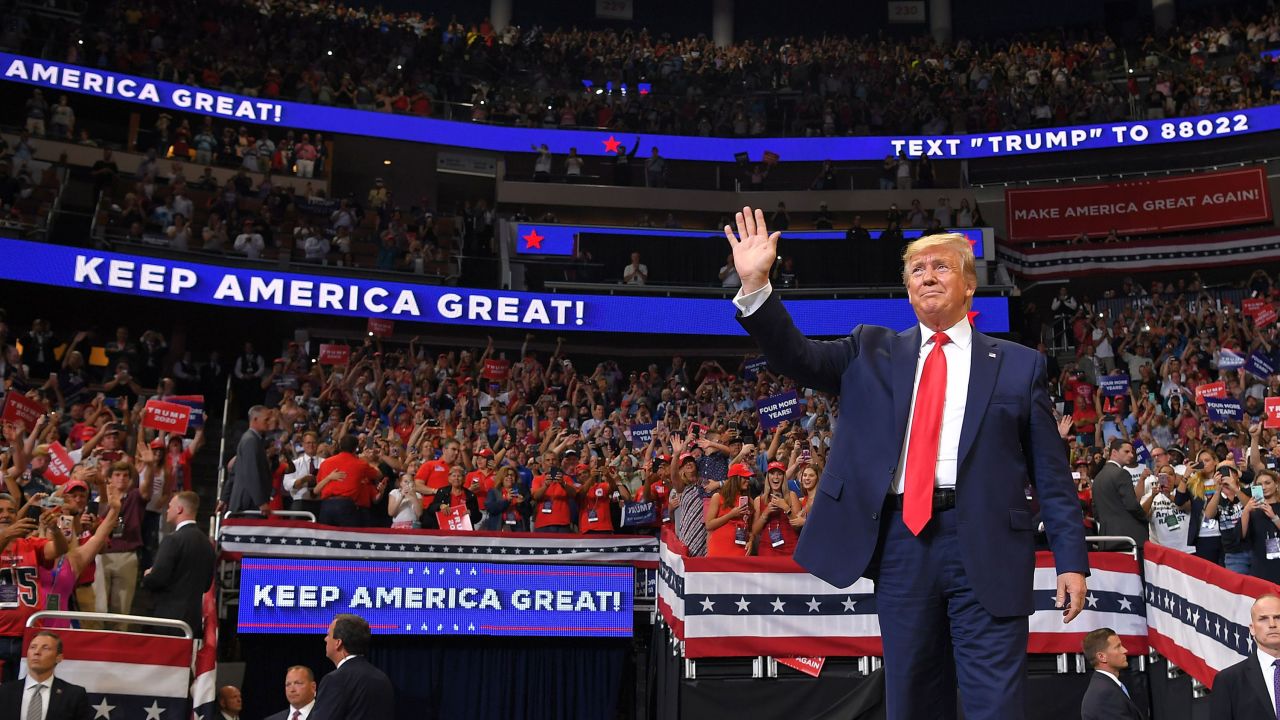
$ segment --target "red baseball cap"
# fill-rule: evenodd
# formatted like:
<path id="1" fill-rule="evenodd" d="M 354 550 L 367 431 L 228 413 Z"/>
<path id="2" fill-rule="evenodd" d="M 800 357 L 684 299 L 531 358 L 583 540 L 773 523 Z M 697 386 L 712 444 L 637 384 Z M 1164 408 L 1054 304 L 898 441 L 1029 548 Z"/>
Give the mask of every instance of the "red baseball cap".
<path id="1" fill-rule="evenodd" d="M 64 495 L 69 492 L 79 489 L 84 490 L 87 492 L 89 489 L 88 485 L 82 480 L 78 478 L 72 478 L 62 485 L 62 491 Z"/>
<path id="2" fill-rule="evenodd" d="M 734 463 L 729 469 L 727 474 L 731 477 L 752 477 L 753 473 L 747 465 L 743 463 Z"/>
<path id="3" fill-rule="evenodd" d="M 767 471 L 771 472 L 775 470 L 785 472 L 787 467 L 782 463 L 777 461 L 774 461 L 769 463 L 767 467 Z"/>
<path id="4" fill-rule="evenodd" d="M 575 473 L 581 473 L 589 470 L 589 465 L 584 463 L 580 463 L 575 466 Z"/>
<path id="5" fill-rule="evenodd" d="M 696 462 L 696 459 L 692 453 L 686 452 L 679 455 L 679 464 L 683 465 L 686 462 Z"/>
<path id="6" fill-rule="evenodd" d="M 482 457 L 490 458 L 494 456 L 492 449 L 486 447 L 479 450 L 475 452 L 475 455 Z"/>

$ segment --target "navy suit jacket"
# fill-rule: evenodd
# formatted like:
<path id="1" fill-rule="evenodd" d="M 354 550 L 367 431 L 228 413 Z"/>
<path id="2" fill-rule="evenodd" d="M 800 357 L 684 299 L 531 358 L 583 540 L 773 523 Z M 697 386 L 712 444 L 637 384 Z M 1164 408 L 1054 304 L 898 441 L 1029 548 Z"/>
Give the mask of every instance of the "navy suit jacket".
<path id="1" fill-rule="evenodd" d="M 46 693 L 45 699 L 49 704 L 45 720 L 90 720 L 93 714 L 84 688 L 67 682 L 55 676 L 50 691 Z M 25 679 L 17 679 L 0 686 L 0 719 L 19 718 L 25 685 Z"/>
<path id="2" fill-rule="evenodd" d="M 968 395 L 959 445 L 956 485 L 956 507 L 964 568 L 980 602 L 993 616 L 1008 617 L 1033 613 L 1034 521 L 1024 489 L 1029 482 L 1035 486 L 1058 572 L 1088 572 L 1081 510 L 1049 401 L 1044 357 L 1034 349 L 986 336 L 974 330 Z M 841 396 L 840 416 L 816 497 L 794 556 L 807 571 L 837 587 L 848 587 L 867 572 L 875 555 L 886 494 L 890 493 L 903 446 L 921 341 L 918 324 L 899 334 L 879 326 L 859 325 L 846 338 L 830 341 L 807 340 L 795 326 L 775 292 L 752 315 L 738 319 L 763 350 L 770 366 L 806 387 Z"/>
<path id="3" fill-rule="evenodd" d="M 325 676 L 320 683 L 316 703 L 309 720 L 385 720 L 395 717 L 395 698 L 393 686 L 385 673 L 361 656 L 354 656 L 339 668 Z"/>
<path id="4" fill-rule="evenodd" d="M 1103 672 L 1095 670 L 1081 702 L 1081 720 L 1144 720 L 1144 716 L 1138 707 L 1113 680 L 1102 676 Z"/>
<path id="5" fill-rule="evenodd" d="M 1211 720 L 1252 720 L 1256 718 L 1269 718 L 1274 711 L 1266 684 L 1272 679 L 1264 675 L 1255 652 L 1247 658 L 1217 673 L 1212 687 L 1210 715 Z"/>

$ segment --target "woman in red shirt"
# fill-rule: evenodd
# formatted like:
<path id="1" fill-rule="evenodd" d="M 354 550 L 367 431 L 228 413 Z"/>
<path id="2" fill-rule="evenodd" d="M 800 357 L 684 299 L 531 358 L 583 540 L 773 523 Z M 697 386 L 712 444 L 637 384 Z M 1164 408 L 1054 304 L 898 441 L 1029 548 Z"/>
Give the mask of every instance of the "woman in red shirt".
<path id="1" fill-rule="evenodd" d="M 578 504 L 579 512 L 578 525 L 580 534 L 612 534 L 614 530 L 611 513 L 613 503 L 622 500 L 631 500 L 630 492 L 623 486 L 617 485 L 613 476 L 599 469 L 591 470 L 587 480 L 578 491 Z"/>
<path id="2" fill-rule="evenodd" d="M 449 514 L 464 514 L 469 517 L 472 529 L 477 528 L 481 515 L 475 495 L 464 486 L 464 469 L 458 464 L 450 469 L 448 477 L 448 487 L 431 496 L 431 500 L 424 510 L 422 526 L 428 528 L 448 530 L 447 524 L 442 526 L 437 513 L 444 513 L 447 521 Z"/>
<path id="3" fill-rule="evenodd" d="M 752 525 L 752 535 L 758 538 L 757 551 L 758 556 L 792 556 L 798 536 L 790 519 L 801 509 L 796 494 L 785 486 L 786 467 L 782 463 L 774 461 L 768 465 L 763 493 L 754 500 L 755 519 Z"/>
<path id="4" fill-rule="evenodd" d="M 802 492 L 797 498 L 797 511 L 791 518 L 791 525 L 800 533 L 806 521 L 808 512 L 810 512 L 817 497 L 817 489 L 821 471 L 821 465 L 815 462 L 807 466 L 801 471 L 799 481 Z"/>
<path id="5" fill-rule="evenodd" d="M 727 480 L 716 494 L 710 496 L 705 515 L 705 523 L 708 536 L 706 557 L 743 557 L 748 553 L 751 510 L 749 502 L 749 480 L 753 473 L 744 465 L 739 463 L 730 467 Z"/>
<path id="6" fill-rule="evenodd" d="M 572 479 L 567 477 L 559 467 L 551 467 L 547 473 L 534 478 L 531 491 L 533 503 L 535 523 L 534 532 L 568 533 L 572 531 L 569 499 L 577 492 L 577 486 Z"/>

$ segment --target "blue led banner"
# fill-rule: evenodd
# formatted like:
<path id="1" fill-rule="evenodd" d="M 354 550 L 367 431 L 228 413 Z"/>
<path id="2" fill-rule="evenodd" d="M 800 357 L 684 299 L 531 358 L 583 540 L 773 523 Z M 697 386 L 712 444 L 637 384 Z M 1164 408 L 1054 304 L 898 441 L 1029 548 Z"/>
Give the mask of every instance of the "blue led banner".
<path id="1" fill-rule="evenodd" d="M 546 144 L 553 153 L 566 153 L 573 146 L 583 155 L 607 155 L 631 148 L 638 136 L 630 133 L 519 128 L 458 122 L 248 97 L 0 52 L 3 79 L 58 90 L 111 98 L 158 108 L 281 127 L 352 134 L 503 152 L 530 152 L 530 146 Z M 738 152 L 760 161 L 769 152 L 784 161 L 877 160 L 900 153 L 942 159 L 971 159 L 1050 152 L 1118 148 L 1221 138 L 1280 129 L 1280 105 L 1189 118 L 1022 130 L 970 135 L 735 139 L 643 134 L 639 138 L 647 156 L 649 147 L 656 146 L 665 158 L 680 160 L 732 162 Z"/>
<path id="2" fill-rule="evenodd" d="M 721 231 L 654 228 L 631 228 L 576 225 L 557 225 L 541 223 L 521 223 L 516 226 L 517 242 L 516 249 L 519 254 L 550 256 L 573 256 L 576 252 L 579 235 L 674 238 L 693 240 L 713 239 L 723 241 L 724 237 Z M 802 230 L 783 232 L 783 240 L 794 241 L 846 241 L 845 230 Z M 968 238 L 977 259 L 984 259 L 984 228 L 948 228 L 947 232 L 959 233 Z M 924 231 L 920 229 L 907 229 L 903 231 L 903 239 L 912 240 L 924 235 Z M 883 231 L 878 229 L 867 229 L 873 240 L 878 240 Z"/>
<path id="3" fill-rule="evenodd" d="M 300 634 L 324 633 L 336 613 L 355 613 L 366 620 L 375 634 L 625 637 L 632 635 L 634 572 L 630 567 L 452 562 L 418 562 L 272 558 L 245 558 L 241 566 L 238 630 L 243 633 Z"/>
<path id="4" fill-rule="evenodd" d="M 726 299 L 536 293 L 471 289 L 390 281 L 240 268 L 125 254 L 0 238 L 0 279 L 229 307 L 418 322 L 541 330 L 717 335 L 746 335 L 735 319 L 735 307 Z M 907 299 L 793 300 L 784 301 L 802 333 L 817 336 L 845 335 L 859 323 L 875 324 L 901 330 L 917 322 Z M 975 297 L 976 327 L 985 332 L 1008 332 L 1008 300 L 1001 297 Z M 6 287 L 6 297 L 15 291 Z"/>

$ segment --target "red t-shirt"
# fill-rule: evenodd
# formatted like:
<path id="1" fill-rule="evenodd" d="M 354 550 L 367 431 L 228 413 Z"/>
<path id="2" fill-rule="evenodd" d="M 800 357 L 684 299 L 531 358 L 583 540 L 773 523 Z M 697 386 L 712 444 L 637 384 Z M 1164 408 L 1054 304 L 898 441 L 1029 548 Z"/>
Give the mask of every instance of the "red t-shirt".
<path id="1" fill-rule="evenodd" d="M 540 501 L 535 502 L 535 528 L 559 525 L 568 526 L 571 522 L 569 499 L 576 490 L 576 486 L 566 476 L 564 484 L 550 482 L 546 475 L 540 475 L 533 478 L 532 491 L 535 492 L 544 487 L 547 488 Z"/>
<path id="2" fill-rule="evenodd" d="M 614 531 L 611 515 L 611 492 L 607 483 L 598 483 L 589 489 L 579 503 L 579 533 L 585 533 L 591 531 Z"/>
<path id="3" fill-rule="evenodd" d="M 0 637 L 22 637 L 28 618 L 35 613 L 46 608 L 45 588 L 38 580 L 38 566 L 52 567 L 43 561 L 42 550 L 48 540 L 41 538 L 20 538 L 9 543 L 4 552 L 0 554 L 0 585 L 16 585 L 18 608 L 0 610 Z"/>
<path id="4" fill-rule="evenodd" d="M 438 490 L 448 486 L 448 478 L 451 467 L 447 462 L 438 459 L 423 463 L 419 468 L 415 476 L 416 480 L 423 481 L 428 488 Z"/>
<path id="5" fill-rule="evenodd" d="M 349 498 L 359 506 L 366 507 L 370 506 L 371 493 L 368 488 L 380 478 L 378 471 L 359 458 L 349 453 L 341 453 L 324 460 L 317 474 L 317 482 L 322 482 L 332 473 L 341 469 L 345 474 L 344 479 L 331 481 L 321 489 L 320 495 L 321 499 L 338 498 Z"/>
<path id="6" fill-rule="evenodd" d="M 668 489 L 665 482 L 661 481 L 657 481 L 645 488 L 645 493 L 644 500 L 654 502 L 656 514 L 659 523 L 670 521 L 670 514 L 668 508 Z"/>
<path id="7" fill-rule="evenodd" d="M 486 501 L 488 492 L 494 487 L 494 477 L 491 471 L 474 470 L 466 475 L 464 485 L 467 489 L 471 489 L 476 496 L 479 508 L 483 512 L 486 508 Z M 478 489 L 472 487 L 473 483 L 479 481 Z"/>

